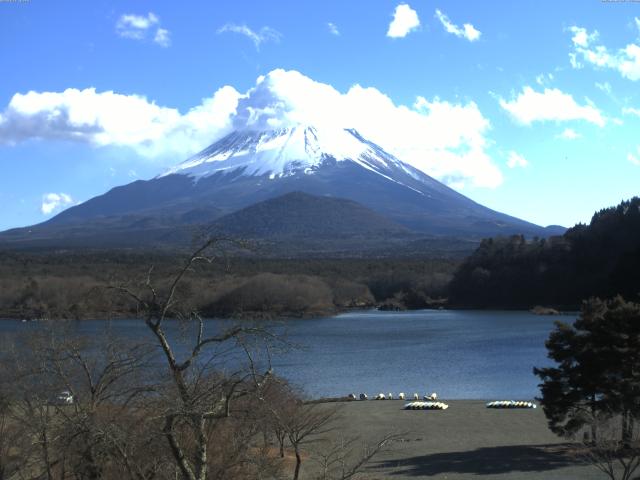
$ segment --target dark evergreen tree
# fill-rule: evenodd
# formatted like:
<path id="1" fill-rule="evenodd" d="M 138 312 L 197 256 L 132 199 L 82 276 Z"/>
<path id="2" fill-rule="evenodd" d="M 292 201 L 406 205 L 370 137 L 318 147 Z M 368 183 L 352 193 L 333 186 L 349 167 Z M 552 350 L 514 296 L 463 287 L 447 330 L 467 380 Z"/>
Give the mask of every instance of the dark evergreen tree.
<path id="1" fill-rule="evenodd" d="M 534 368 L 534 373 L 542 379 L 540 386 L 542 395 L 540 400 L 552 431 L 569 437 L 587 425 L 591 427 L 591 438 L 594 443 L 597 439 L 596 426 L 599 418 L 619 415 L 622 423 L 622 441 L 626 443 L 631 438 L 635 421 L 640 415 L 640 304 L 625 301 L 620 296 L 608 301 L 593 298 L 584 302 L 580 316 L 572 326 L 558 321 L 546 344 L 549 357 L 557 363 L 556 367 Z"/>

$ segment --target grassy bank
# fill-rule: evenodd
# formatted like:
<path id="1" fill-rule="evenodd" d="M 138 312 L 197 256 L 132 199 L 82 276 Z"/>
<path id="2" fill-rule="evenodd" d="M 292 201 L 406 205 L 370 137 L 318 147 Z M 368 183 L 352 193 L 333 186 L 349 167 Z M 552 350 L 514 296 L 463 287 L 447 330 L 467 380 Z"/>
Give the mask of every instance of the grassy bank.
<path id="1" fill-rule="evenodd" d="M 548 430 L 545 416 L 541 409 L 487 410 L 484 401 L 470 400 L 444 401 L 450 405 L 446 411 L 412 411 L 403 409 L 404 401 L 369 401 L 327 403 L 325 409 L 340 405 L 340 413 L 336 423 L 340 428 L 324 435 L 335 441 L 340 438 L 357 437 L 363 440 L 379 438 L 390 432 L 400 433 L 399 438 L 386 450 L 380 453 L 367 468 L 365 478 L 391 478 L 401 480 L 417 478 L 454 479 L 515 479 L 538 480 L 561 479 L 594 479 L 603 478 L 602 474 L 577 455 L 576 447 Z M 310 464 L 307 479 L 314 470 Z"/>

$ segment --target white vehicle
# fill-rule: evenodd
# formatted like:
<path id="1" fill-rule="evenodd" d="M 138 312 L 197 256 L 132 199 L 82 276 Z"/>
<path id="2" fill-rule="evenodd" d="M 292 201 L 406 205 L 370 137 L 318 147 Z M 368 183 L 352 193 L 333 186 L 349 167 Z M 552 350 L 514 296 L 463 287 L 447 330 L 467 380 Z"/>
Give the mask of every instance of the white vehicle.
<path id="1" fill-rule="evenodd" d="M 56 397 L 54 403 L 60 405 L 70 405 L 74 403 L 74 398 L 71 392 L 67 391 L 61 391 Z"/>

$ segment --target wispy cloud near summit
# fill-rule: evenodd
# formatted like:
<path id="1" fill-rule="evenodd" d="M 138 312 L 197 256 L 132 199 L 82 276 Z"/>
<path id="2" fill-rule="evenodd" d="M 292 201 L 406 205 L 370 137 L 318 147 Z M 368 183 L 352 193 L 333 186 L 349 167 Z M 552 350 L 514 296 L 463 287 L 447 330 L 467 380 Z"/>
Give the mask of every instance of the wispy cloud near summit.
<path id="1" fill-rule="evenodd" d="M 448 17 L 440 10 L 436 8 L 435 15 L 447 32 L 452 34 L 458 37 L 463 38 L 471 42 L 476 41 L 480 38 L 481 32 L 475 28 L 471 23 L 465 23 L 462 28 L 452 23 Z"/>
<path id="2" fill-rule="evenodd" d="M 267 26 L 263 27 L 257 32 L 253 30 L 244 24 L 240 25 L 229 23 L 219 28 L 217 32 L 218 34 L 230 32 L 242 35 L 250 39 L 254 43 L 256 50 L 260 51 L 260 46 L 268 41 L 279 42 L 282 37 L 281 33 L 272 28 Z"/>
<path id="3" fill-rule="evenodd" d="M 170 34 L 169 30 L 160 27 L 160 20 L 158 16 L 150 11 L 147 15 L 125 14 L 121 15 L 116 24 L 116 32 L 118 36 L 135 40 L 143 40 L 148 39 L 162 47 L 167 47 L 171 45 Z M 152 32 L 155 28 L 155 33 Z"/>
<path id="4" fill-rule="evenodd" d="M 42 200 L 41 209 L 42 214 L 47 215 L 51 214 L 72 205 L 74 202 L 71 196 L 65 193 L 47 193 L 42 196 Z"/>

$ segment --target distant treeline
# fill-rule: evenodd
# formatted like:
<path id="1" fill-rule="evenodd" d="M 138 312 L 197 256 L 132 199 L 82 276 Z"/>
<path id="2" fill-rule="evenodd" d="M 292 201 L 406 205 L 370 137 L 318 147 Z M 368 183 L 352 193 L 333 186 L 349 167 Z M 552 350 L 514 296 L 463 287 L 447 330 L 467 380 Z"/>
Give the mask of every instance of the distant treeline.
<path id="1" fill-rule="evenodd" d="M 592 296 L 611 297 L 620 294 L 629 299 L 637 299 L 640 292 L 640 198 L 635 197 L 615 207 L 604 209 L 594 215 L 589 225 L 579 224 L 569 230 L 561 237 L 527 240 L 521 236 L 484 240 L 475 252 L 464 261 L 456 273 L 448 289 L 450 304 L 463 307 L 490 308 L 530 308 L 535 305 L 555 306 L 564 309 L 578 309 L 581 301 Z"/>
<path id="2" fill-rule="evenodd" d="M 459 262 L 451 259 L 313 259 L 309 260 L 287 259 L 229 258 L 220 257 L 219 261 L 198 264 L 182 283 L 178 295 L 188 309 L 196 310 L 207 316 L 270 318 L 278 316 L 294 316 L 298 317 L 328 315 L 351 308 L 366 308 L 384 304 L 387 308 L 423 308 L 434 304 L 446 294 L 446 288 Z M 80 252 L 74 250 L 43 253 L 0 252 L 0 318 L 69 318 L 74 319 L 136 316 L 136 305 L 109 288 L 121 285 L 140 285 L 150 275 L 160 288 L 168 288 L 168 281 L 182 265 L 183 256 L 173 254 L 112 251 Z"/>
<path id="3" fill-rule="evenodd" d="M 475 252 L 463 261 L 452 258 L 341 258 L 283 259 L 254 256 L 221 257 L 215 262 L 198 264 L 181 285 L 178 297 L 184 299 L 184 307 L 209 316 L 257 318 L 322 316 L 353 308 L 379 307 L 389 309 L 439 307 L 527 309 L 539 305 L 577 311 L 582 300 L 594 296 L 609 298 L 619 294 L 630 300 L 637 300 L 640 293 L 640 198 L 634 198 L 617 206 L 596 212 L 589 225 L 579 224 L 560 236 L 543 239 L 516 236 L 483 240 Z M 168 281 L 183 264 L 185 256 L 174 253 L 104 250 L 100 251 L 14 252 L 0 252 L 0 318 L 94 318 L 129 317 L 137 314 L 135 305 L 107 287 L 144 283 L 152 266 L 151 276 L 160 288 L 168 288 Z"/>

